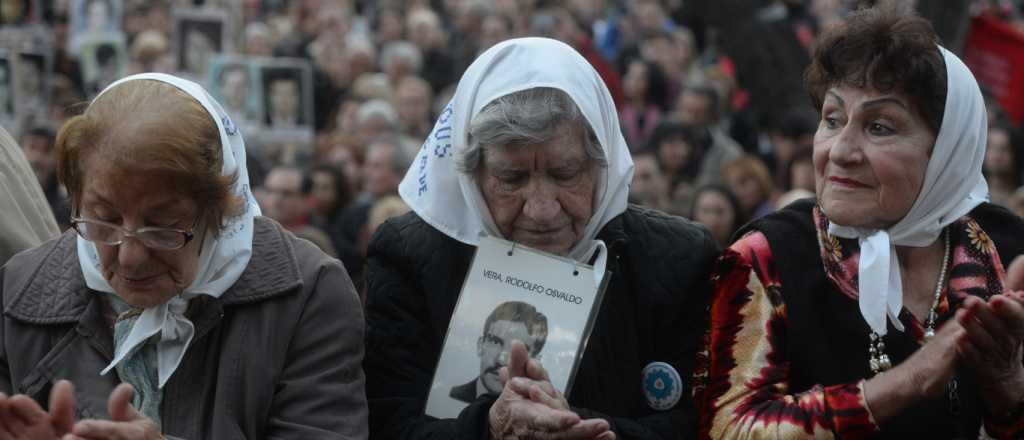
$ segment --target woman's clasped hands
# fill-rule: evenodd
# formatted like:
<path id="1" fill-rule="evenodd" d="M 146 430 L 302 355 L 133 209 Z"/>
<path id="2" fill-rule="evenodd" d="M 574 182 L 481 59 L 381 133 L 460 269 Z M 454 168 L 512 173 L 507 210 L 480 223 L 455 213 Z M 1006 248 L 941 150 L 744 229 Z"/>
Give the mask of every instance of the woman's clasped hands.
<path id="1" fill-rule="evenodd" d="M 108 400 L 108 410 L 112 420 L 88 420 L 74 421 L 75 404 L 72 384 L 64 379 L 56 383 L 51 391 L 49 412 L 40 407 L 32 398 L 24 395 L 7 396 L 0 393 L 0 440 L 98 440 L 102 439 L 115 440 L 152 440 L 164 438 L 157 427 L 152 421 L 135 410 L 131 403 L 135 391 L 129 384 L 121 384 L 112 392 Z"/>
<path id="2" fill-rule="evenodd" d="M 615 440 L 615 434 L 611 431 L 608 421 L 601 419 L 583 419 L 571 409 L 563 395 L 551 383 L 546 371 L 537 360 L 530 359 L 525 344 L 519 341 L 514 341 L 511 347 L 508 366 L 501 368 L 501 377 L 504 387 L 501 394 L 491 408 L 489 414 L 489 430 L 491 439 L 510 440 L 516 439 L 567 440 L 583 439 L 592 440 Z"/>

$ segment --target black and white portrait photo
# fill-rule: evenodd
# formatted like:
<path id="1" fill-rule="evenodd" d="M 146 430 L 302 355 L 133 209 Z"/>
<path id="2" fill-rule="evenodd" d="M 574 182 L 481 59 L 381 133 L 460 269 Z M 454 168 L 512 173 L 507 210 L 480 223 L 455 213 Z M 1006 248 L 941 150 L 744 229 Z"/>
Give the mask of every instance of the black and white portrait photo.
<path id="1" fill-rule="evenodd" d="M 480 364 L 479 375 L 463 384 L 452 387 L 449 395 L 454 399 L 467 403 L 473 402 L 477 397 L 487 394 L 497 396 L 503 388 L 499 375 L 501 367 L 506 366 L 512 341 L 518 340 L 524 343 L 531 358 L 538 358 L 546 341 L 548 330 L 547 317 L 532 305 L 518 301 L 509 301 L 498 305 L 489 315 L 484 323 L 483 332 L 476 344 Z"/>
<path id="2" fill-rule="evenodd" d="M 292 64 L 277 63 L 270 65 L 265 65 L 260 68 L 261 88 L 263 93 L 264 121 L 266 127 L 272 130 L 292 130 L 304 127 L 310 127 L 312 119 L 311 96 L 311 74 L 308 66 L 302 62 L 297 61 Z"/>
<path id="3" fill-rule="evenodd" d="M 38 114 L 43 113 L 47 110 L 48 100 L 48 87 L 44 80 L 48 77 L 47 58 L 43 53 L 27 52 L 17 53 L 13 65 L 14 76 L 13 81 L 18 108 L 18 113 L 23 114 L 31 113 Z"/>
<path id="4" fill-rule="evenodd" d="M 213 94 L 237 123 L 255 124 L 259 122 L 258 99 L 258 89 L 255 78 L 254 68 L 245 58 L 239 57 L 218 56 L 213 62 L 208 83 Z"/>
<path id="5" fill-rule="evenodd" d="M 215 55 L 225 51 L 227 43 L 224 15 L 210 11 L 182 11 L 175 14 L 176 26 L 176 37 L 175 46 L 177 50 L 178 69 L 180 73 L 195 79 L 201 79 L 206 77 Z"/>
<path id="6" fill-rule="evenodd" d="M 72 0 L 70 10 L 71 47 L 74 52 L 79 53 L 86 41 L 94 38 L 107 37 L 120 33 L 123 14 L 123 0 Z"/>
<path id="7" fill-rule="evenodd" d="M 83 78 L 88 94 L 94 96 L 116 80 L 126 75 L 127 59 L 124 40 L 116 37 L 91 39 L 83 45 L 81 59 L 83 67 Z"/>

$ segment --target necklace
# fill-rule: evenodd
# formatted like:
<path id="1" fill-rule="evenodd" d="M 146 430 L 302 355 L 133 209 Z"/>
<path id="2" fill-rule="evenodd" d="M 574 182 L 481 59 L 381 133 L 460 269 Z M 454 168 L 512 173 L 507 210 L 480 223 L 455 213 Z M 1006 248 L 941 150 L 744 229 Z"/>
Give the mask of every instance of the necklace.
<path id="1" fill-rule="evenodd" d="M 933 337 L 935 333 L 935 325 L 937 318 L 937 308 L 940 302 L 941 296 L 946 280 L 947 268 L 949 264 L 950 254 L 950 241 L 948 229 L 943 233 L 944 237 L 944 254 L 939 276 L 935 289 L 932 303 L 925 324 L 924 336 L 926 341 Z M 870 356 L 869 365 L 873 373 L 877 374 L 892 367 L 891 360 L 885 352 L 885 344 L 880 335 L 873 331 L 870 332 L 869 352 Z"/>

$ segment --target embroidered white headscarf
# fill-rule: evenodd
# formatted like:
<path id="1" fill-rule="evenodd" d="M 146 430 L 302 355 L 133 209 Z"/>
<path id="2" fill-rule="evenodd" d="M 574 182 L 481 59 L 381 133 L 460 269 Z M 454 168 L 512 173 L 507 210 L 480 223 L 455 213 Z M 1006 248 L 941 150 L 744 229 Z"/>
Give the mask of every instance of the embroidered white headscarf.
<path id="1" fill-rule="evenodd" d="M 475 179 L 456 170 L 455 157 L 468 147 L 468 130 L 471 120 L 488 104 L 500 97 L 523 90 L 540 87 L 556 88 L 566 92 L 579 108 L 597 137 L 608 163 L 607 168 L 599 168 L 601 174 L 595 196 L 595 210 L 584 231 L 583 238 L 570 249 L 570 258 L 586 263 L 603 243 L 596 239 L 597 233 L 612 219 L 626 210 L 629 184 L 633 173 L 633 163 L 620 129 L 616 109 L 606 85 L 590 64 L 573 48 L 557 40 L 531 37 L 506 40 L 488 49 L 471 64 L 462 77 L 451 101 L 441 114 L 399 187 L 400 196 L 424 221 L 455 240 L 475 246 L 481 233 L 497 237 L 502 237 L 492 218 Z M 597 274 L 604 274 L 599 261 Z"/>
<path id="2" fill-rule="evenodd" d="M 210 234 L 206 234 L 200 251 L 197 274 L 190 286 L 165 304 L 144 310 L 124 340 L 115 349 L 114 359 L 100 374 L 106 374 L 129 355 L 134 347 L 145 343 L 147 339 L 159 333 L 160 337 L 157 348 L 159 387 L 164 386 L 180 363 L 194 335 L 194 324 L 184 315 L 189 300 L 201 294 L 218 298 L 237 281 L 249 262 L 252 252 L 254 217 L 260 214 L 260 210 L 251 192 L 246 165 L 246 153 L 243 137 L 222 107 L 199 84 L 170 75 L 155 73 L 145 73 L 127 77 L 113 83 L 97 96 L 128 81 L 153 80 L 171 84 L 198 101 L 216 122 L 221 142 L 223 162 L 222 175 L 238 175 L 231 192 L 244 200 L 243 213 L 229 219 L 217 238 Z M 93 243 L 78 236 L 77 243 L 79 261 L 87 286 L 96 291 L 116 294 L 102 275 L 100 259 Z"/>
<path id="3" fill-rule="evenodd" d="M 987 113 L 981 92 L 973 75 L 957 56 L 940 46 L 947 73 L 947 94 L 942 121 L 928 165 L 920 193 L 906 216 L 896 224 L 885 230 L 855 228 L 829 223 L 829 233 L 846 238 L 857 238 L 860 246 L 858 283 L 860 311 L 871 329 L 879 335 L 886 335 L 886 317 L 899 332 L 905 330 L 898 318 L 903 306 L 903 296 L 900 270 L 894 246 L 924 247 L 934 242 L 946 226 L 960 218 L 988 199 L 988 186 L 982 174 L 982 168 L 987 138 Z"/>

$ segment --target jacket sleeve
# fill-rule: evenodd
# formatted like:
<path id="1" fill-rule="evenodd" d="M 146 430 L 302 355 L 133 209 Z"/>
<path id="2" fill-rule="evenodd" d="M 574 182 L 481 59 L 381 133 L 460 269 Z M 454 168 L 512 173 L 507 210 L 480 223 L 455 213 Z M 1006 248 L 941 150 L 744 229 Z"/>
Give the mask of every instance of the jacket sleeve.
<path id="1" fill-rule="evenodd" d="M 764 234 L 755 232 L 746 236 L 727 250 L 720 260 L 714 274 L 714 295 L 710 309 L 709 342 L 709 361 L 707 387 L 699 398 L 700 416 L 700 438 L 756 439 L 867 438 L 879 432 L 867 408 L 863 390 L 864 381 L 828 386 L 815 386 L 804 392 L 792 394 L 788 386 L 788 361 L 785 357 L 787 342 L 785 327 L 786 309 L 781 293 L 778 274 L 771 272 L 775 266 Z"/>
<path id="2" fill-rule="evenodd" d="M 440 420 L 423 414 L 440 348 L 431 336 L 437 333 L 428 320 L 428 306 L 421 287 L 416 281 L 415 264 L 406 257 L 411 254 L 394 224 L 390 221 L 384 223 L 377 231 L 368 248 L 367 277 L 367 354 L 364 364 L 367 375 L 367 394 L 370 411 L 370 424 L 371 436 L 376 439 L 486 439 L 488 413 L 493 400 L 482 399 L 464 409 L 457 418 Z"/>
<path id="3" fill-rule="evenodd" d="M 719 247 L 705 228 L 698 228 L 654 230 L 654 235 L 662 237 L 684 236 L 689 238 L 684 246 L 671 246 L 668 254 L 658 254 L 667 265 L 663 268 L 649 258 L 659 253 L 646 248 L 641 263 L 642 267 L 630 272 L 633 277 L 651 278 L 653 270 L 659 272 L 670 271 L 672 276 L 666 278 L 671 284 L 666 294 L 681 295 L 685 300 L 670 308 L 662 310 L 650 310 L 644 313 L 644 319 L 655 321 L 650 327 L 638 322 L 636 326 L 642 333 L 641 338 L 645 340 L 664 340 L 673 342 L 653 344 L 653 359 L 667 362 L 675 367 L 684 381 L 688 380 L 694 369 L 698 349 L 703 347 L 702 338 L 705 329 L 707 304 L 711 292 L 709 274 L 720 252 Z M 689 389 L 684 388 L 682 397 L 672 409 L 665 411 L 653 411 L 643 416 L 625 417 L 620 415 L 604 414 L 585 408 L 573 408 L 582 418 L 602 418 L 607 420 L 619 440 L 651 440 L 694 439 L 697 429 L 696 409 Z M 640 378 L 627 377 L 622 379 L 633 381 Z M 653 304 L 662 305 L 657 300 Z"/>
<path id="4" fill-rule="evenodd" d="M 266 438 L 302 438 L 362 440 L 367 438 L 367 412 L 362 365 L 364 323 L 361 305 L 349 277 L 339 262 L 325 257 L 303 273 L 304 289 L 309 291 L 305 304 L 295 326 L 283 368 L 277 381 L 268 421 Z"/>

